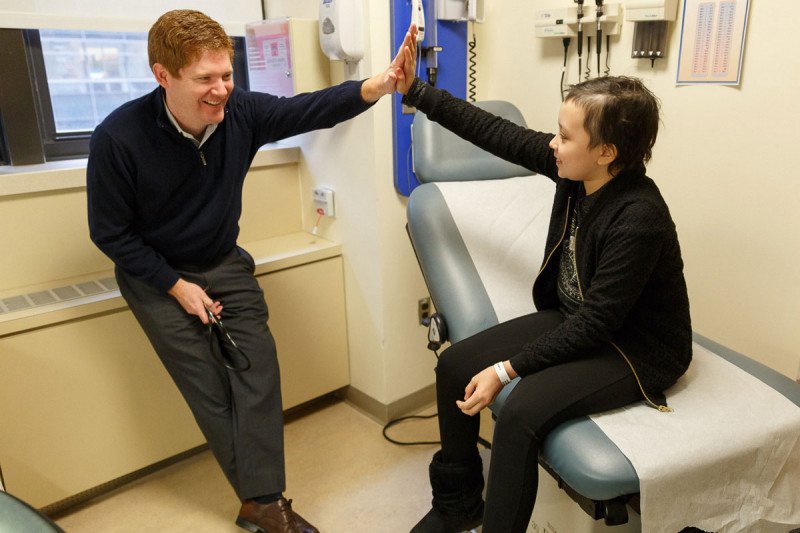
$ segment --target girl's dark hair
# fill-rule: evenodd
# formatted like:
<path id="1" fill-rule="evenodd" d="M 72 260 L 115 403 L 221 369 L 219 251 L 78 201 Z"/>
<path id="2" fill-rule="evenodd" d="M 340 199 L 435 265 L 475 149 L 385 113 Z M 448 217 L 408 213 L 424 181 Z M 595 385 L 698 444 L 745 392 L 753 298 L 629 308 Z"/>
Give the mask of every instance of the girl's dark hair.
<path id="1" fill-rule="evenodd" d="M 617 156 L 608 169 L 614 176 L 621 171 L 638 167 L 650 160 L 657 135 L 660 117 L 660 103 L 653 93 L 637 78 L 618 76 L 607 76 L 592 79 L 572 86 L 564 100 L 572 102 L 584 110 L 585 116 L 584 127 L 590 138 L 590 148 L 605 144 L 613 144 L 617 150 Z"/>

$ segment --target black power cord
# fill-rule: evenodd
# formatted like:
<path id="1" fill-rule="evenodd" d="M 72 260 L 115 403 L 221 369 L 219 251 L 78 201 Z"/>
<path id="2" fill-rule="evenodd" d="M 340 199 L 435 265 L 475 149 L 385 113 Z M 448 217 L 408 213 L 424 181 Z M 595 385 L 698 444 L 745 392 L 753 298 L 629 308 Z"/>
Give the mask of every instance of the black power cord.
<path id="1" fill-rule="evenodd" d="M 564 85 L 566 70 L 568 55 L 568 50 L 570 45 L 571 39 L 568 37 L 564 37 L 562 41 L 564 49 L 564 55 L 562 71 L 561 75 L 560 88 L 560 95 L 562 102 L 564 99 L 564 94 L 565 92 Z"/>
<path id="2" fill-rule="evenodd" d="M 591 64 L 590 60 L 591 56 L 591 46 L 592 38 L 587 36 L 586 40 L 587 44 L 587 57 L 585 75 L 585 80 L 589 80 L 591 75 Z"/>
<path id="3" fill-rule="evenodd" d="M 578 66 L 578 82 L 580 82 L 582 74 L 582 64 L 583 30 L 583 25 L 582 21 L 583 15 L 583 6 L 584 0 L 575 0 L 578 5 L 577 12 L 577 44 Z"/>
<path id="4" fill-rule="evenodd" d="M 468 93 L 470 102 L 476 102 L 476 58 L 477 54 L 475 50 L 477 43 L 476 35 L 473 29 L 472 40 L 468 42 L 468 49 L 469 53 L 468 62 Z"/>
<path id="5" fill-rule="evenodd" d="M 438 360 L 439 356 L 438 351 L 441 347 L 449 338 L 445 319 L 438 313 L 433 313 L 431 316 L 423 320 L 422 324 L 428 326 L 428 349 L 432 351 Z M 387 433 L 390 428 L 399 423 L 408 420 L 419 419 L 423 420 L 437 417 L 439 413 L 434 413 L 430 415 L 412 415 L 400 417 L 389 421 L 384 425 L 382 433 L 385 439 L 394 444 L 406 446 L 421 445 L 434 445 L 441 444 L 441 441 L 401 441 L 391 438 Z M 491 449 L 491 444 L 483 438 L 479 437 L 478 442 L 488 449 Z"/>
<path id="6" fill-rule="evenodd" d="M 383 435 L 385 439 L 394 444 L 406 446 L 419 445 L 433 445 L 440 444 L 442 441 L 414 441 L 410 442 L 404 441 L 399 441 L 389 437 L 387 433 L 388 429 L 397 424 L 404 421 L 414 419 L 430 419 L 438 416 L 438 413 L 434 413 L 430 415 L 415 415 L 405 416 L 389 421 L 383 428 Z"/>
<path id="7" fill-rule="evenodd" d="M 597 42 L 596 46 L 597 64 L 597 76 L 600 76 L 601 70 L 601 60 L 602 38 L 602 26 L 601 19 L 603 15 L 603 0 L 595 0 L 596 4 L 596 26 Z"/>
<path id="8" fill-rule="evenodd" d="M 386 423 L 383 428 L 382 433 L 386 440 L 394 444 L 403 446 L 426 445 L 436 445 L 441 444 L 441 441 L 399 441 L 389 436 L 387 432 L 390 428 L 399 423 L 407 420 L 420 419 L 430 419 L 438 416 L 438 413 L 434 413 L 429 415 L 412 415 L 400 417 L 392 420 Z M 490 450 L 491 448 L 491 443 L 479 436 L 478 439 L 478 443 Z"/>

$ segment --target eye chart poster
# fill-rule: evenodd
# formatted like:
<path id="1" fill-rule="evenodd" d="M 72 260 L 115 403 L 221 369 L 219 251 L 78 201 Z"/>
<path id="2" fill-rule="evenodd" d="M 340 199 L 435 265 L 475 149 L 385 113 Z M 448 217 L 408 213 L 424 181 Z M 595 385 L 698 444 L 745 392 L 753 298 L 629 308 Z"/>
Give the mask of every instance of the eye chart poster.
<path id="1" fill-rule="evenodd" d="M 679 63 L 676 84 L 708 84 L 739 85 L 749 7 L 749 0 L 685 0 L 681 35 Z"/>

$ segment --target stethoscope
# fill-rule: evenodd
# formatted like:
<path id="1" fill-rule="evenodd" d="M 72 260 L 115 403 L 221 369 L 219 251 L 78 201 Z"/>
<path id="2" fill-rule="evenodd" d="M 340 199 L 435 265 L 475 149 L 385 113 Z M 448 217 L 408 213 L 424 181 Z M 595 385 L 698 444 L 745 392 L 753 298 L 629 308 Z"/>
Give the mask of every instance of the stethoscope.
<path id="1" fill-rule="evenodd" d="M 223 324 L 221 319 L 214 315 L 210 310 L 206 309 L 208 320 L 210 350 L 213 356 L 226 368 L 233 371 L 240 372 L 248 370 L 251 365 L 250 360 L 244 352 L 240 349 Z M 215 349 L 213 345 L 215 333 L 217 338 L 219 350 Z M 245 364 L 237 366 L 234 361 L 236 359 L 243 360 Z"/>

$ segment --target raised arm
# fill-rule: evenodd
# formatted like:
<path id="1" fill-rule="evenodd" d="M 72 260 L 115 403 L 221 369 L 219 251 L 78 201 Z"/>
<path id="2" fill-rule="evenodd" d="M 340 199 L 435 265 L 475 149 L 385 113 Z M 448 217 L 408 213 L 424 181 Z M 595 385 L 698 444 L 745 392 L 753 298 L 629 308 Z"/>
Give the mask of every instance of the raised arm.
<path id="1" fill-rule="evenodd" d="M 501 158 L 547 176 L 554 180 L 558 179 L 558 173 L 553 152 L 548 146 L 554 135 L 529 129 L 488 112 L 445 91 L 431 86 L 415 77 L 403 99 L 404 103 L 424 113 L 431 119 L 466 140 Z"/>
<path id="2" fill-rule="evenodd" d="M 405 94 L 413 81 L 416 49 L 416 40 L 417 30 L 416 25 L 412 23 L 395 57 L 386 70 L 375 75 L 364 82 L 361 88 L 361 95 L 365 102 L 374 103 L 383 96 L 397 91 Z M 412 66 L 409 71 L 408 65 Z"/>

